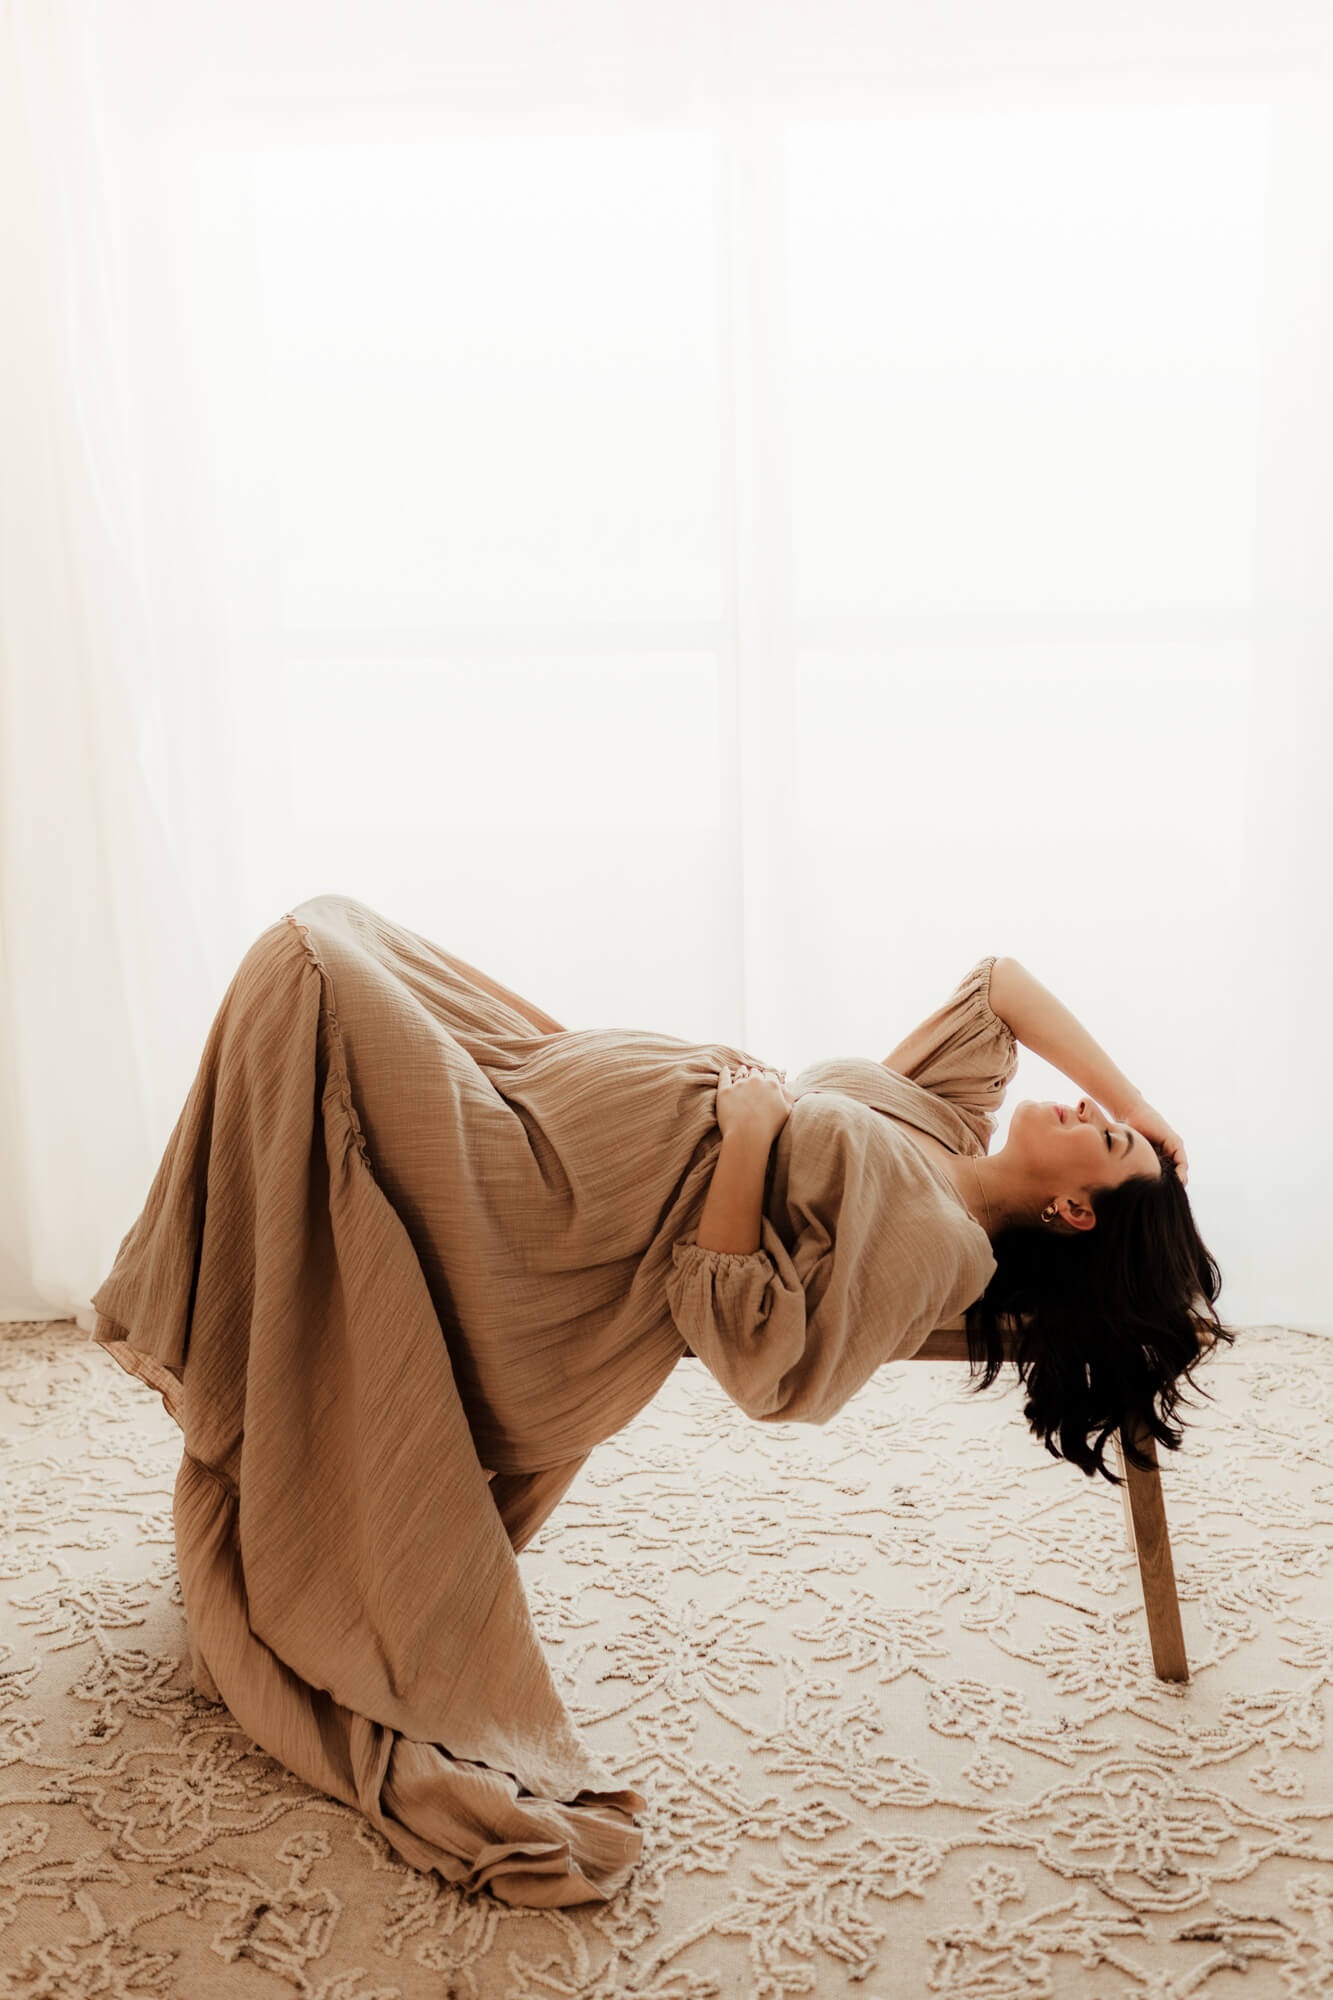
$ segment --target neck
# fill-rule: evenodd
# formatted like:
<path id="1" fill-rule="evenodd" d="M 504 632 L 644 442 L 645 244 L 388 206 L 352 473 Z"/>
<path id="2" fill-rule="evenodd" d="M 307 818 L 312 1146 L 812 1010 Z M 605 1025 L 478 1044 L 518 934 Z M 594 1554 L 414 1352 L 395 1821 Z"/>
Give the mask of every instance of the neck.
<path id="1" fill-rule="evenodd" d="M 945 1169 L 957 1193 L 971 1215 L 992 1238 L 1002 1229 L 1021 1219 L 1023 1211 L 1015 1203 L 1000 1161 L 997 1157 L 987 1156 L 956 1155 L 945 1163 Z"/>

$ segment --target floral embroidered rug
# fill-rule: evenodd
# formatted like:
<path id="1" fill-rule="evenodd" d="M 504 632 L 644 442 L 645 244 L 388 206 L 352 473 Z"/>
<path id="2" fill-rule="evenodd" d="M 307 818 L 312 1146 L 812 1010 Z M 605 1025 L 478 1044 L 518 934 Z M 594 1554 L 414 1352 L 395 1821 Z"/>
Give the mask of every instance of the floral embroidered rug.
<path id="1" fill-rule="evenodd" d="M 688 1360 L 631 1427 L 598 1449 L 519 1563 L 550 1660 L 591 1747 L 648 1799 L 641 1866 L 612 1903 L 563 1911 L 513 1911 L 407 1867 L 357 1813 L 298 1782 L 191 1686 L 170 1511 L 180 1437 L 157 1397 L 123 1374 L 72 1323 L 0 1326 L 0 1996 L 37 2000 L 134 2000 L 221 1995 L 279 2000 L 713 2000 L 713 1996 L 1125 2000 L 1316 2000 L 1333 1994 L 1333 1763 L 1324 1720 L 1333 1670 L 1333 1340 L 1272 1327 L 1250 1329 L 1200 1373 L 1212 1393 L 1166 1470 L 1166 1497 L 1193 1681 L 1181 1688 L 1156 1681 L 1119 1494 L 1048 1457 L 1027 1433 L 1013 1383 L 969 1396 L 961 1365 L 913 1363 L 885 1368 L 827 1428 L 752 1423 Z"/>

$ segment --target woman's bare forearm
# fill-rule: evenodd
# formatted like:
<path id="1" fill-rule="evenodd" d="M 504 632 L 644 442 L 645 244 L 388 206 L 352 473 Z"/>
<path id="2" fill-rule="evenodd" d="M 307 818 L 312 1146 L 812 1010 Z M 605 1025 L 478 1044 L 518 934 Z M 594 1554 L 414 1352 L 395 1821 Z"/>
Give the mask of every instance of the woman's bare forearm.
<path id="1" fill-rule="evenodd" d="M 721 1140 L 695 1240 L 698 1248 L 748 1255 L 760 1248 L 763 1193 L 771 1144 L 767 1146 L 747 1132 L 730 1130 Z"/>
<path id="2" fill-rule="evenodd" d="M 990 975 L 990 1007 L 1009 1027 L 1018 1041 L 1104 1105 L 1116 1117 L 1122 1119 L 1140 1093 L 1096 1040 L 1060 1000 L 1014 958 L 997 958 Z"/>

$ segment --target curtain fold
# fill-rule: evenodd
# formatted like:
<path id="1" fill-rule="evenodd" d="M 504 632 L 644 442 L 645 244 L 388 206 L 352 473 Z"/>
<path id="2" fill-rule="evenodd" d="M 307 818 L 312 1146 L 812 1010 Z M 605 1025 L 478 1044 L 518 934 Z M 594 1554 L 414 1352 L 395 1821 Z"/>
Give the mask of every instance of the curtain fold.
<path id="1" fill-rule="evenodd" d="M 119 1220 L 140 1200 L 194 1069 L 215 1000 L 162 788 L 167 708 L 154 632 L 140 498 L 133 374 L 113 174 L 104 141 L 105 87 L 94 73 L 89 11 L 76 0 L 7 0 L 0 13 L 0 198 L 5 306 L 0 322 L 0 760 L 0 851 L 4 864 L 0 926 L 6 975 L 0 990 L 0 1308 L 8 1318 L 84 1315 Z"/>

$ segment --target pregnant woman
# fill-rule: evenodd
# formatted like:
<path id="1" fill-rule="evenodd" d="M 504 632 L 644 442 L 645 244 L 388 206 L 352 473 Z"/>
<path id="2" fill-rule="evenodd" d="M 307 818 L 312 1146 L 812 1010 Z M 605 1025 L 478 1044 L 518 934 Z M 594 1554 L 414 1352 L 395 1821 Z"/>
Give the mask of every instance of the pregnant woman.
<path id="1" fill-rule="evenodd" d="M 1183 1145 L 1067 1011 L 1013 960 L 984 958 L 887 1058 L 822 1060 L 789 1084 L 752 1052 L 638 1029 L 571 1030 L 431 941 L 352 898 L 315 897 L 261 933 L 232 977 L 145 1204 L 95 1295 L 95 1340 L 159 1394 L 184 1435 L 172 1513 L 195 1685 L 288 1770 L 364 1815 L 407 1862 L 508 1903 L 550 1907 L 608 1899 L 639 1859 L 644 1799 L 591 1756 L 566 1710 L 537 1638 L 516 1559 L 598 1444 L 632 1420 L 683 1358 L 695 1355 L 754 1420 L 827 1422 L 883 1363 L 913 1354 L 936 1326 L 964 1315 L 979 1386 L 999 1372 L 1005 1329 L 1017 1332 L 1029 1423 L 1050 1449 L 1093 1471 L 1114 1428 L 1134 1414 L 1169 1448 L 1178 1385 L 1218 1338 L 1219 1271 L 1192 1226 Z M 1088 1093 L 1069 1105 L 1019 1103 L 1002 1150 L 987 1152 L 1021 1039 Z"/>

